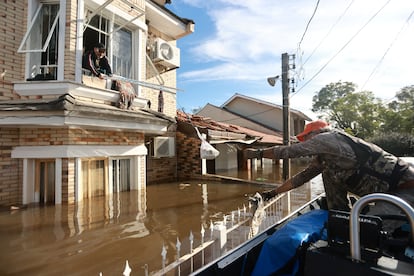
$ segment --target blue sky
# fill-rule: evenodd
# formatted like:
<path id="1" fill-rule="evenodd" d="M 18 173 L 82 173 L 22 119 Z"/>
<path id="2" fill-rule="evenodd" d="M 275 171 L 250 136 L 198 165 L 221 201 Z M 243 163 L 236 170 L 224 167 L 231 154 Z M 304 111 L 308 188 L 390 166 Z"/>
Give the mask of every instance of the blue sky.
<path id="1" fill-rule="evenodd" d="M 236 93 L 245 95 L 277 104 L 282 104 L 282 91 L 280 81 L 272 88 L 266 81 L 267 77 L 281 74 L 281 53 L 295 54 L 296 69 L 290 72 L 290 76 L 295 78 L 295 93 L 291 93 L 290 107 L 301 111 L 312 118 L 317 118 L 311 111 L 312 97 L 327 84 L 339 81 L 349 81 L 357 84 L 359 90 L 372 91 L 378 97 L 386 101 L 394 97 L 401 88 L 414 84 L 413 64 L 414 60 L 414 1 L 406 0 L 327 0 L 323 1 L 299 0 L 256 0 L 242 1 L 220 0 L 174 0 L 167 7 L 178 15 L 195 21 L 195 32 L 177 42 L 181 52 L 181 66 L 177 72 L 177 87 L 184 91 L 177 91 L 177 108 L 190 113 L 194 109 L 204 106 L 208 103 L 219 106 Z"/>

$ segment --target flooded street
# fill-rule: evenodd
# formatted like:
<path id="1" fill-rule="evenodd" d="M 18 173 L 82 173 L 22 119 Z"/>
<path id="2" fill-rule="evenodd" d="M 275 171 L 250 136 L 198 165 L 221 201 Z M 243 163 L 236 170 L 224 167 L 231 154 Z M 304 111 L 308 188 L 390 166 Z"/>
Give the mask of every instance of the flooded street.
<path id="1" fill-rule="evenodd" d="M 145 275 L 143 267 L 147 264 L 150 273 L 162 268 L 161 250 L 164 244 L 167 248 L 168 263 L 175 259 L 174 250 L 177 239 L 182 243 L 181 252 L 188 253 L 190 230 L 194 236 L 194 247 L 199 245 L 201 224 L 206 230 L 206 237 L 210 235 L 208 230 L 211 221 L 223 220 L 223 215 L 249 204 L 245 196 L 267 188 L 251 184 L 226 183 L 193 181 L 191 182 L 148 185 L 146 193 L 134 191 L 115 194 L 111 197 L 102 197 L 86 200 L 77 205 L 31 206 L 26 209 L 0 212 L 0 275 L 97 275 L 101 272 L 105 275 L 121 275 L 127 259 L 132 269 L 132 275 Z"/>
<path id="2" fill-rule="evenodd" d="M 0 275 L 99 275 L 99 271 L 106 275 L 121 275 L 127 259 L 135 275 L 144 275 L 143 265 L 148 264 L 149 271 L 161 269 L 161 250 L 163 245 L 174 247 L 178 236 L 182 244 L 182 250 L 188 249 L 188 236 L 192 230 L 196 241 L 200 239 L 201 223 L 207 230 L 211 220 L 223 220 L 223 215 L 246 204 L 245 194 L 251 194 L 258 190 L 258 186 L 250 185 L 190 182 L 192 183 L 173 183 L 147 186 L 146 200 L 136 192 L 122 192 L 111 199 L 99 198 L 84 202 L 77 207 L 64 205 L 36 207 L 30 207 L 24 210 L 4 211 L 0 213 Z"/>

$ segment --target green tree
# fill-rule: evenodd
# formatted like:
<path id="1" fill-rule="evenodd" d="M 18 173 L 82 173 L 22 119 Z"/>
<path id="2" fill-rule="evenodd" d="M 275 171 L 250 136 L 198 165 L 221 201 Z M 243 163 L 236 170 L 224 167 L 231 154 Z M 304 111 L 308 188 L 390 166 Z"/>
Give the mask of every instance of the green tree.
<path id="1" fill-rule="evenodd" d="M 356 92 L 356 85 L 350 82 L 338 82 L 336 83 L 331 83 L 320 90 L 313 98 L 312 111 L 318 114 L 318 117 L 335 123 L 337 127 L 343 129 L 349 133 L 362 138 L 370 136 L 382 125 L 381 114 L 385 111 L 380 99 L 374 97 L 373 93 L 369 91 Z"/>
<path id="2" fill-rule="evenodd" d="M 381 131 L 385 133 L 390 132 L 396 132 L 409 134 L 414 135 L 414 85 L 402 88 L 396 95 L 395 99 L 387 104 L 387 107 L 382 114 L 383 119 L 384 123 L 381 127 Z"/>

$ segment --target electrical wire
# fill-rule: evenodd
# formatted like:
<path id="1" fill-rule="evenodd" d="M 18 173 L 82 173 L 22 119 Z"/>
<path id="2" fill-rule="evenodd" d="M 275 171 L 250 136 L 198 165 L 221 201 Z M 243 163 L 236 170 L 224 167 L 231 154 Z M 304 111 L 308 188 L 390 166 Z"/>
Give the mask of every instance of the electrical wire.
<path id="1" fill-rule="evenodd" d="M 361 89 L 362 90 L 363 90 L 365 86 L 369 81 L 374 74 L 378 69 L 391 48 L 392 48 L 394 43 L 396 42 L 403 30 L 408 24 L 410 20 L 414 13 L 414 11 L 412 11 L 408 18 L 407 18 L 405 22 L 386 50 L 381 58 L 372 71 L 367 79 L 364 83 Z"/>
<path id="2" fill-rule="evenodd" d="M 338 52 L 333 55 L 314 75 L 302 86 L 299 88 L 293 96 L 297 94 L 321 73 L 329 64 L 335 58 L 352 42 L 355 38 L 371 21 L 384 9 L 386 5 L 388 5 L 391 0 L 388 0 L 369 20 L 346 42 L 338 51 Z"/>
<path id="3" fill-rule="evenodd" d="M 319 43 L 313 50 L 311 53 L 303 63 L 302 66 L 304 66 L 307 62 L 313 55 L 316 51 L 322 44 L 330 34 L 332 31 L 341 20 L 347 12 L 352 5 L 354 1 L 355 0 L 352 0 L 341 15 L 340 15 L 336 21 L 331 27 L 327 33 Z"/>
<path id="4" fill-rule="evenodd" d="M 315 8 L 312 15 L 307 24 L 303 34 L 301 38 L 299 44 L 298 42 L 298 47 L 300 50 L 300 46 L 304 38 L 306 33 L 307 33 L 308 28 L 314 16 L 315 15 L 319 5 L 320 0 L 318 0 L 316 4 Z"/>

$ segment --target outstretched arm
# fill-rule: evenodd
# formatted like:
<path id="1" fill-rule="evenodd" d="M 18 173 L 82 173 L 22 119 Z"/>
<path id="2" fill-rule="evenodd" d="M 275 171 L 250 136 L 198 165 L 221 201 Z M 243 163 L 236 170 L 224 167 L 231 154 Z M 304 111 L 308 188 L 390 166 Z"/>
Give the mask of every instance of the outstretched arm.
<path id="1" fill-rule="evenodd" d="M 285 181 L 282 185 L 273 190 L 263 192 L 261 196 L 265 199 L 270 199 L 278 194 L 286 192 L 301 186 L 315 177 L 322 172 L 323 168 L 322 164 L 316 156 L 311 162 L 308 167 L 299 173 Z"/>

